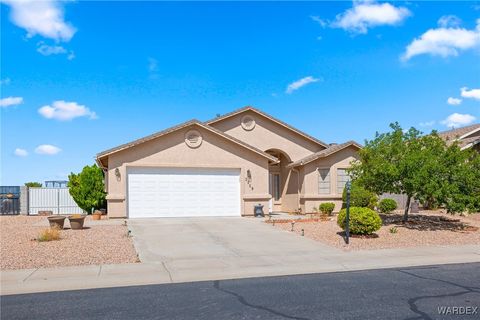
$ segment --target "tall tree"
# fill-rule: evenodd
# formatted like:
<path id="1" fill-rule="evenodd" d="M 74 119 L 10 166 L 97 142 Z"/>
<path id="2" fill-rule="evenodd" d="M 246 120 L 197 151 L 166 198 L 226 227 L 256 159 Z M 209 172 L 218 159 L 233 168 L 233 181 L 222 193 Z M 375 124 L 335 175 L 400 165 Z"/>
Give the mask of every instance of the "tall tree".
<path id="1" fill-rule="evenodd" d="M 99 209 L 104 207 L 106 194 L 104 188 L 104 179 L 102 170 L 95 164 L 91 166 L 85 166 L 79 174 L 70 173 L 68 185 L 70 194 L 79 207 L 86 211 L 87 213 L 91 213 L 95 209 Z"/>

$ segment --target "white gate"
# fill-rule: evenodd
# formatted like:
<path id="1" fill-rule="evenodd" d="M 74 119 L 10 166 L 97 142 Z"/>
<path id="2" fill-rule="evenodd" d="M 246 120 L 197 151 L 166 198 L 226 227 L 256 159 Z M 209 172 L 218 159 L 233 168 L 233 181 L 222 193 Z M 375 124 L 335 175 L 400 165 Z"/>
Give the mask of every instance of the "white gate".
<path id="1" fill-rule="evenodd" d="M 74 214 L 83 213 L 83 211 L 75 202 L 69 193 L 69 188 L 29 188 L 28 193 L 28 214 L 32 215 L 38 214 L 39 211 L 51 211 L 55 214 Z"/>

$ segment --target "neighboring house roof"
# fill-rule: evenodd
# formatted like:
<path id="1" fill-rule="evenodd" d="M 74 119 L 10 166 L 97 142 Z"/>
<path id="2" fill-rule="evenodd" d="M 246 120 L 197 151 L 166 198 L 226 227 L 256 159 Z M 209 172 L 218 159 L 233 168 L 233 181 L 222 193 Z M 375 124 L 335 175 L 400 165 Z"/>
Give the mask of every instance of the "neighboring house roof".
<path id="1" fill-rule="evenodd" d="M 251 106 L 247 106 L 242 108 L 223 115 L 210 120 L 205 122 L 205 124 L 210 125 L 236 115 L 247 111 L 251 111 L 260 115 L 286 128 L 291 131 L 292 131 L 317 144 L 323 147 L 328 148 L 328 144 L 310 135 L 270 115 Z"/>
<path id="2" fill-rule="evenodd" d="M 473 146 L 475 143 L 474 142 L 480 139 L 478 136 L 472 137 L 468 137 L 471 135 L 479 131 L 480 131 L 480 124 L 476 124 L 467 126 L 442 132 L 438 132 L 439 137 L 446 141 L 447 145 L 450 145 L 456 141 L 461 148 L 467 148 Z"/>
<path id="3" fill-rule="evenodd" d="M 243 147 L 252 151 L 266 158 L 275 163 L 279 161 L 277 158 L 267 153 L 229 135 L 213 127 L 207 125 L 195 119 L 188 121 L 183 123 L 166 129 L 147 136 L 98 153 L 96 157 L 97 163 L 103 167 L 104 165 L 102 161 L 104 159 L 110 155 L 132 147 L 152 140 L 158 138 L 187 127 L 195 125 L 207 130 Z"/>
<path id="4" fill-rule="evenodd" d="M 308 156 L 294 162 L 290 163 L 287 167 L 295 167 L 304 165 L 320 158 L 325 158 L 350 146 L 353 146 L 359 149 L 363 148 L 362 147 L 361 145 L 354 141 L 348 141 L 342 144 L 338 144 L 330 145 L 328 148 L 312 154 Z"/>

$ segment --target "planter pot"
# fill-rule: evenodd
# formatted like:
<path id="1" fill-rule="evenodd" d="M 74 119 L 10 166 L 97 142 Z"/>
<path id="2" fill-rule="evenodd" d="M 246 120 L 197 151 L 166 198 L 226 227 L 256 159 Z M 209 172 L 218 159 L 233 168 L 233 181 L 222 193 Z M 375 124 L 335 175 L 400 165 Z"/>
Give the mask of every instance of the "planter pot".
<path id="1" fill-rule="evenodd" d="M 64 227 L 64 222 L 66 218 L 65 216 L 51 216 L 47 217 L 48 221 L 49 221 L 50 227 L 58 227 L 59 229 L 63 229 Z"/>
<path id="2" fill-rule="evenodd" d="M 103 215 L 95 213 L 93 214 L 92 215 L 93 220 L 101 220 L 101 216 Z"/>
<path id="3" fill-rule="evenodd" d="M 69 218 L 71 229 L 75 230 L 79 230 L 83 229 L 84 222 L 85 218 L 85 216 L 77 217 L 69 216 Z"/>

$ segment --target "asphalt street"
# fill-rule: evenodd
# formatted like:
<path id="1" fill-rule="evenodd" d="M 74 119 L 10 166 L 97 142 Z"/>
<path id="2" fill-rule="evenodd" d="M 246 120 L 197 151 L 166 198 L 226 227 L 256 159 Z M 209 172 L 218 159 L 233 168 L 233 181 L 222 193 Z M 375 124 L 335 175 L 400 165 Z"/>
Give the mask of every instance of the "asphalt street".
<path id="1" fill-rule="evenodd" d="M 189 319 L 375 319 L 480 319 L 480 263 L 447 265 L 319 274 L 217 281 L 125 287 L 5 296 L 1 297 L 1 319 Z"/>

